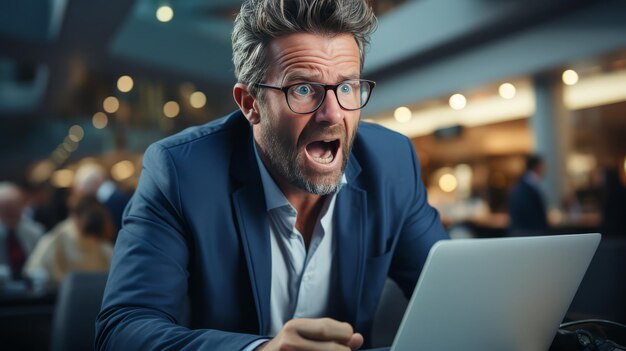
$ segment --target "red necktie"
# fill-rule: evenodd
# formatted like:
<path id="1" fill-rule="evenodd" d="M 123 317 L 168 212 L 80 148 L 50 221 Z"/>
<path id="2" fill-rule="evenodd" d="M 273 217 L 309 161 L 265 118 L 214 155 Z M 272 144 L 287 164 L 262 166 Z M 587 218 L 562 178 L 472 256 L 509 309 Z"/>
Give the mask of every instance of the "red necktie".
<path id="1" fill-rule="evenodd" d="M 11 267 L 13 279 L 21 279 L 21 272 L 26 260 L 26 254 L 21 245 L 15 233 L 16 232 L 12 230 L 8 232 L 8 238 L 7 242 L 9 257 L 9 262 Z"/>

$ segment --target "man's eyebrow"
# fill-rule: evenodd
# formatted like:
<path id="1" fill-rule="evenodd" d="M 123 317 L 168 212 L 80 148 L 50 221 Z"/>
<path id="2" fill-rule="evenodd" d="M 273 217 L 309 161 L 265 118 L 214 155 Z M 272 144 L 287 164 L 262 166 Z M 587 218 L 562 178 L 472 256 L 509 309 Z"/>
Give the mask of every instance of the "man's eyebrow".
<path id="1" fill-rule="evenodd" d="M 321 75 L 316 73 L 308 74 L 298 72 L 294 72 L 296 73 L 286 75 L 283 80 L 285 82 L 295 81 L 299 81 L 314 82 L 319 80 L 321 76 Z"/>
<path id="2" fill-rule="evenodd" d="M 360 79 L 360 74 L 358 73 L 354 74 L 346 75 L 340 75 L 339 77 L 340 81 L 350 80 L 355 79 Z"/>

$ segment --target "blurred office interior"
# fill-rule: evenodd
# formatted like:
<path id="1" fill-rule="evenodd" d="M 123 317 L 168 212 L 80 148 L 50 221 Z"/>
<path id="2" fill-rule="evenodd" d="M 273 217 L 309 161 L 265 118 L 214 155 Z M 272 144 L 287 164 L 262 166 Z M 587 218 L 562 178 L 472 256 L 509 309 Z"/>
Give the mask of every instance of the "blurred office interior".
<path id="1" fill-rule="evenodd" d="M 431 202 L 439 210 L 445 225 L 455 237 L 507 236 L 507 203 L 510 190 L 524 171 L 525 156 L 539 153 L 546 160 L 546 176 L 541 183 L 552 233 L 573 233 L 599 231 L 605 215 L 608 169 L 616 172 L 622 190 L 626 180 L 626 6 L 625 0 L 371 0 L 380 20 L 366 57 L 363 77 L 378 82 L 369 105 L 362 112 L 362 118 L 407 135 L 414 142 Z M 233 20 L 241 0 L 23 0 L 3 2 L 0 12 L 0 181 L 12 181 L 23 187 L 33 202 L 46 201 L 52 192 L 70 188 L 79 165 L 91 162 L 103 165 L 119 188 L 130 194 L 139 178 L 143 150 L 152 142 L 190 126 L 207 122 L 234 110 L 230 35 Z"/>
<path id="2" fill-rule="evenodd" d="M 362 114 L 363 119 L 389 127 L 411 137 L 416 147 L 432 203 L 439 209 L 447 226 L 467 221 L 497 229 L 507 227 L 507 193 L 523 171 L 525 154 L 538 153 L 547 160 L 547 175 L 543 185 L 552 224 L 580 229 L 598 227 L 601 220 L 603 173 L 608 166 L 618 170 L 623 183 L 626 163 L 626 26 L 624 1 L 535 1 L 443 0 L 439 1 L 373 0 L 380 22 L 367 55 L 363 76 L 378 82 L 372 101 Z M 151 142 L 195 124 L 204 123 L 232 111 L 236 106 L 231 97 L 234 78 L 231 60 L 230 29 L 240 1 L 158 0 L 116 1 L 31 0 L 5 3 L 0 15 L 0 179 L 31 184 L 51 183 L 54 187 L 68 187 L 78 163 L 94 159 L 110 169 L 112 178 L 131 192 L 139 174 L 142 152 Z"/>

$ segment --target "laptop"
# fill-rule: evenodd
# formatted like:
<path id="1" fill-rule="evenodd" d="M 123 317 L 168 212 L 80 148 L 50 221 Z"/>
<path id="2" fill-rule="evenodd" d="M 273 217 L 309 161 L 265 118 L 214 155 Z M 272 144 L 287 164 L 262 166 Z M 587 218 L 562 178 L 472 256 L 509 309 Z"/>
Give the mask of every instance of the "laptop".
<path id="1" fill-rule="evenodd" d="M 558 328 L 564 317 L 600 241 L 600 233 L 587 234 L 484 239 L 450 240 L 437 242 L 431 250 L 391 347 L 391 351 L 435 350 L 518 350 L 522 351 L 548 350 Z"/>

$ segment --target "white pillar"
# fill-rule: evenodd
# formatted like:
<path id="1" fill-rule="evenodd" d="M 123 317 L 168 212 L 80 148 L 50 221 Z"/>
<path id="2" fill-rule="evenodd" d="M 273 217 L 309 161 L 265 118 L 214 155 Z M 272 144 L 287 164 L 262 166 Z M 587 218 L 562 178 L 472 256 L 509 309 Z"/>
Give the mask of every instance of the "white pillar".
<path id="1" fill-rule="evenodd" d="M 542 185 L 546 199 L 548 209 L 560 208 L 562 200 L 566 194 L 568 187 L 568 180 L 566 166 L 566 162 L 570 146 L 570 134 L 569 111 L 564 107 L 563 92 L 563 85 L 560 76 L 548 75 L 541 75 L 534 78 L 535 103 L 536 107 L 535 112 L 530 121 L 534 138 L 534 153 L 541 155 L 545 159 L 546 173 Z"/>

